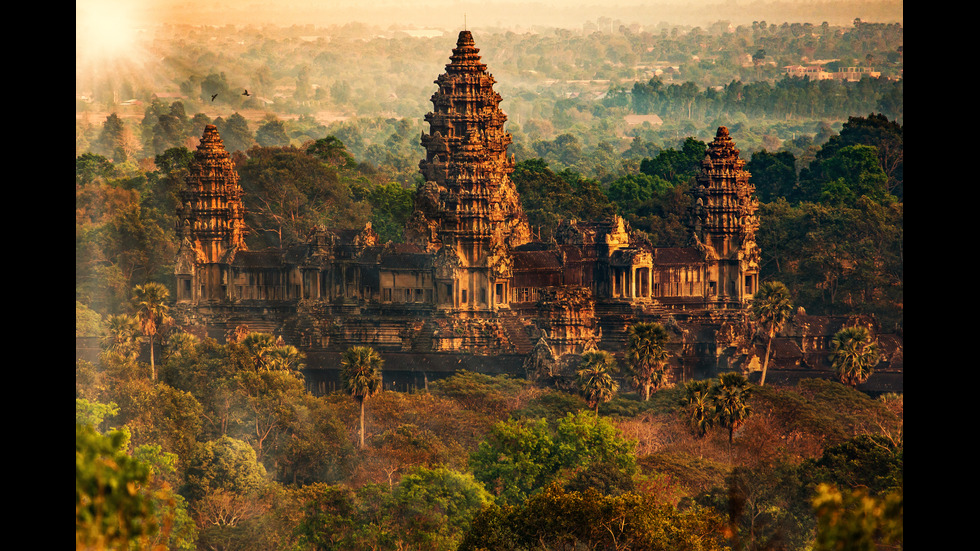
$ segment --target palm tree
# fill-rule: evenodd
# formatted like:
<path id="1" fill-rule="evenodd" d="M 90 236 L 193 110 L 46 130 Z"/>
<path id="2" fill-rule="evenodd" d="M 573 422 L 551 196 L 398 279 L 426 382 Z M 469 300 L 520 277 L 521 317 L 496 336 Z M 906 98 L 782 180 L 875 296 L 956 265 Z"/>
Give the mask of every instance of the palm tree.
<path id="1" fill-rule="evenodd" d="M 156 373 L 154 355 L 154 339 L 163 326 L 169 323 L 168 310 L 169 291 L 164 285 L 152 282 L 134 287 L 131 303 L 136 317 L 139 321 L 141 332 L 149 339 L 150 349 L 150 360 L 152 380 L 156 381 Z"/>
<path id="2" fill-rule="evenodd" d="M 712 388 L 709 380 L 696 380 L 688 382 L 685 386 L 685 395 L 681 404 L 685 411 L 686 421 L 692 433 L 699 440 L 699 446 L 707 432 L 714 425 L 715 415 L 712 405 Z"/>
<path id="3" fill-rule="evenodd" d="M 102 338 L 102 346 L 106 350 L 130 361 L 135 360 L 138 355 L 138 346 L 140 334 L 140 327 L 139 320 L 127 314 L 111 315 L 107 320 L 105 332 Z"/>
<path id="4" fill-rule="evenodd" d="M 240 343 L 244 349 L 256 370 L 260 370 L 268 367 L 267 362 L 267 358 L 275 348 L 275 340 L 272 334 L 257 332 L 251 332 L 244 337 Z"/>
<path id="5" fill-rule="evenodd" d="M 353 397 L 360 404 L 360 447 L 364 449 L 364 406 L 366 399 L 374 395 L 381 390 L 382 382 L 381 368 L 383 361 L 376 351 L 369 347 L 361 346 L 356 346 L 348 349 L 342 354 L 341 361 L 342 368 L 341 377 L 345 391 Z"/>
<path id="6" fill-rule="evenodd" d="M 766 352 L 764 358 L 760 386 L 764 386 L 772 342 L 775 335 L 781 329 L 790 316 L 792 308 L 790 300 L 790 293 L 787 287 L 781 282 L 766 282 L 761 285 L 754 297 L 751 307 L 752 318 L 759 322 L 762 328 L 768 336 Z"/>
<path id="7" fill-rule="evenodd" d="M 192 350 L 194 346 L 198 344 L 199 340 L 195 335 L 182 331 L 178 331 L 170 334 L 165 341 L 164 351 L 167 357 L 178 357 Z"/>
<path id="8" fill-rule="evenodd" d="M 590 408 L 594 408 L 597 416 L 599 404 L 610 401 L 618 390 L 618 383 L 614 380 L 612 375 L 616 369 L 615 360 L 611 353 L 603 351 L 591 351 L 582 355 L 582 361 L 577 372 L 577 384 L 579 391 L 585 398 Z"/>
<path id="9" fill-rule="evenodd" d="M 841 382 L 853 388 L 867 381 L 873 373 L 873 368 L 878 364 L 880 357 L 877 343 L 871 339 L 869 331 L 863 327 L 847 327 L 836 333 L 832 339 L 831 344 L 832 351 L 830 357 L 833 366 Z"/>
<path id="10" fill-rule="evenodd" d="M 269 352 L 267 365 L 270 369 L 285 370 L 289 370 L 293 369 L 300 370 L 305 367 L 302 363 L 303 355 L 295 346 L 289 345 L 282 345 L 274 348 Z"/>
<path id="11" fill-rule="evenodd" d="M 631 326 L 628 331 L 627 353 L 628 367 L 630 374 L 630 382 L 635 389 L 640 390 L 644 401 L 649 400 L 651 389 L 655 391 L 659 388 L 663 381 L 668 354 L 666 347 L 668 336 L 666 329 L 659 323 L 640 322 Z"/>
<path id="12" fill-rule="evenodd" d="M 729 449 L 731 454 L 734 432 L 743 425 L 751 413 L 751 408 L 748 402 L 751 395 L 751 388 L 746 377 L 740 373 L 734 372 L 729 372 L 720 374 L 718 384 L 713 388 L 712 401 L 718 423 L 729 431 Z"/>

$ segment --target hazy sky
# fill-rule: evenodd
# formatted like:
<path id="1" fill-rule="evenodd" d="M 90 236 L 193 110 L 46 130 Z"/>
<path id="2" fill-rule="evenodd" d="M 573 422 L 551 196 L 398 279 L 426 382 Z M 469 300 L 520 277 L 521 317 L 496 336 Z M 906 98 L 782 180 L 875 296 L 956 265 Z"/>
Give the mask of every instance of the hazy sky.
<path id="1" fill-rule="evenodd" d="M 386 29 L 437 29 L 453 33 L 466 27 L 472 31 L 505 29 L 523 33 L 542 27 L 560 27 L 582 30 L 584 24 L 603 20 L 614 30 L 620 24 L 638 23 L 648 28 L 661 24 L 705 27 L 720 20 L 747 26 L 758 19 L 772 23 L 795 22 L 819 24 L 825 20 L 834 25 L 849 25 L 854 18 L 883 23 L 902 22 L 903 4 L 900 0 L 613 0 L 614 4 L 604 3 L 610 0 L 207 0 L 76 0 L 76 70 L 123 57 L 137 70 L 141 63 L 141 40 L 149 35 L 145 30 L 163 23 L 219 26 L 230 25 L 314 25 L 320 27 L 358 22 Z"/>
<path id="2" fill-rule="evenodd" d="M 845 0 L 661 0 L 484 0 L 141 0 L 76 0 L 76 20 L 103 17 L 118 23 L 125 20 L 135 25 L 150 25 L 163 22 L 216 25 L 235 24 L 311 24 L 322 26 L 358 21 L 383 27 L 394 25 L 410 25 L 418 27 L 462 27 L 464 18 L 468 27 L 507 27 L 541 25 L 581 28 L 583 23 L 603 16 L 629 23 L 635 18 L 645 19 L 640 23 L 705 24 L 735 17 L 768 17 L 768 21 L 790 21 L 819 23 L 832 18 L 881 20 L 875 12 L 888 14 L 891 22 L 902 17 L 901 0 L 849 1 Z M 772 12 L 774 5 L 787 9 L 786 18 Z M 804 15 L 808 20 L 826 16 L 821 20 L 803 21 Z M 838 15 L 843 6 L 848 13 Z"/>

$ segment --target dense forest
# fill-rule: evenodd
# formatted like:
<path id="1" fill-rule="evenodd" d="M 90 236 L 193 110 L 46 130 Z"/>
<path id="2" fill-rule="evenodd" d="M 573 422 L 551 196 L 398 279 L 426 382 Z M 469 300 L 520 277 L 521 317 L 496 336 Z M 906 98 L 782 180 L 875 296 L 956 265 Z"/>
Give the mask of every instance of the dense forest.
<path id="1" fill-rule="evenodd" d="M 363 383 L 320 397 L 305 391 L 303 354 L 270 335 L 252 332 L 222 342 L 195 339 L 167 323 L 176 241 L 174 218 L 182 181 L 205 124 L 216 124 L 242 178 L 252 249 L 301 241 L 312 227 L 354 228 L 370 221 L 383 238 L 398 241 L 413 204 L 428 98 L 455 42 L 451 32 L 428 38 L 353 24 L 333 27 L 171 27 L 152 40 L 156 70 L 101 78 L 82 73 L 76 111 L 76 337 L 98 339 L 98 360 L 76 360 L 76 547 L 196 549 L 836 549 L 846 540 L 855 549 L 902 548 L 903 397 L 869 397 L 838 381 L 808 380 L 791 389 L 752 385 L 738 373 L 658 388 L 647 399 L 610 358 L 572 393 L 511 378 L 463 372 L 411 392 L 392 392 L 372 382 L 384 376 L 384 364 L 370 349 L 351 351 L 341 369 L 361 368 Z M 795 23 L 648 28 L 599 19 L 581 29 L 473 33 L 501 93 L 517 167 L 513 177 L 536 235 L 545 240 L 561 218 L 594 219 L 619 213 L 656 246 L 685 245 L 689 185 L 716 127 L 727 125 L 746 162 L 760 202 L 762 280 L 786 284 L 792 304 L 814 314 L 872 314 L 886 331 L 903 330 L 903 157 L 902 26 L 856 21 L 846 27 Z M 883 76 L 851 82 L 787 78 L 781 68 L 826 59 L 825 67 L 872 67 Z"/>

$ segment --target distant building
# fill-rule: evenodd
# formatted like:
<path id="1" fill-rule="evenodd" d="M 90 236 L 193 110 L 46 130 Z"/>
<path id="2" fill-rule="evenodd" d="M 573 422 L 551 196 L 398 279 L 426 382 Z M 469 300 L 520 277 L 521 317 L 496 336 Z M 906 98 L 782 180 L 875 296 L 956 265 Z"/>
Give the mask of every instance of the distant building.
<path id="1" fill-rule="evenodd" d="M 881 73 L 872 69 L 874 68 L 856 67 L 841 68 L 836 71 L 826 71 L 819 65 L 804 66 L 800 65 L 784 66 L 784 73 L 788 76 L 801 78 L 806 77 L 812 80 L 838 80 L 852 82 L 858 81 L 865 76 L 872 78 L 879 78 Z"/>

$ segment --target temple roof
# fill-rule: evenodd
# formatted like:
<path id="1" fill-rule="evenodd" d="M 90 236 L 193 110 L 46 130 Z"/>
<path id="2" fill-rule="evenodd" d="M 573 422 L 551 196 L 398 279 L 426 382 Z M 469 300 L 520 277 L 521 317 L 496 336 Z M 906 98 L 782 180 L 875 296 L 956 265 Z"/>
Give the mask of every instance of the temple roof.
<path id="1" fill-rule="evenodd" d="M 554 250 L 532 250 L 530 251 L 514 251 L 511 253 L 513 261 L 513 269 L 516 271 L 539 270 L 561 270 L 562 262 L 559 254 Z"/>
<path id="2" fill-rule="evenodd" d="M 389 253 L 381 255 L 380 259 L 380 268 L 385 269 L 410 270 L 430 270 L 433 266 L 434 255 L 430 253 L 416 253 L 409 252 L 405 253 Z"/>
<path id="3" fill-rule="evenodd" d="M 284 250 L 277 248 L 271 248 L 255 251 L 238 251 L 235 255 L 232 265 L 238 268 L 278 268 L 283 266 L 284 254 Z"/>
<path id="4" fill-rule="evenodd" d="M 467 30 L 464 30 L 459 33 L 456 46 L 453 50 L 451 57 L 451 63 L 446 65 L 447 72 L 453 73 L 460 72 L 482 72 L 486 70 L 487 66 L 480 62 L 479 49 L 475 45 L 471 32 Z"/>
<path id="5" fill-rule="evenodd" d="M 704 258 L 703 254 L 695 248 L 687 247 L 683 248 L 676 247 L 672 248 L 653 248 L 653 261 L 654 265 L 685 264 L 689 265 L 703 262 Z"/>

